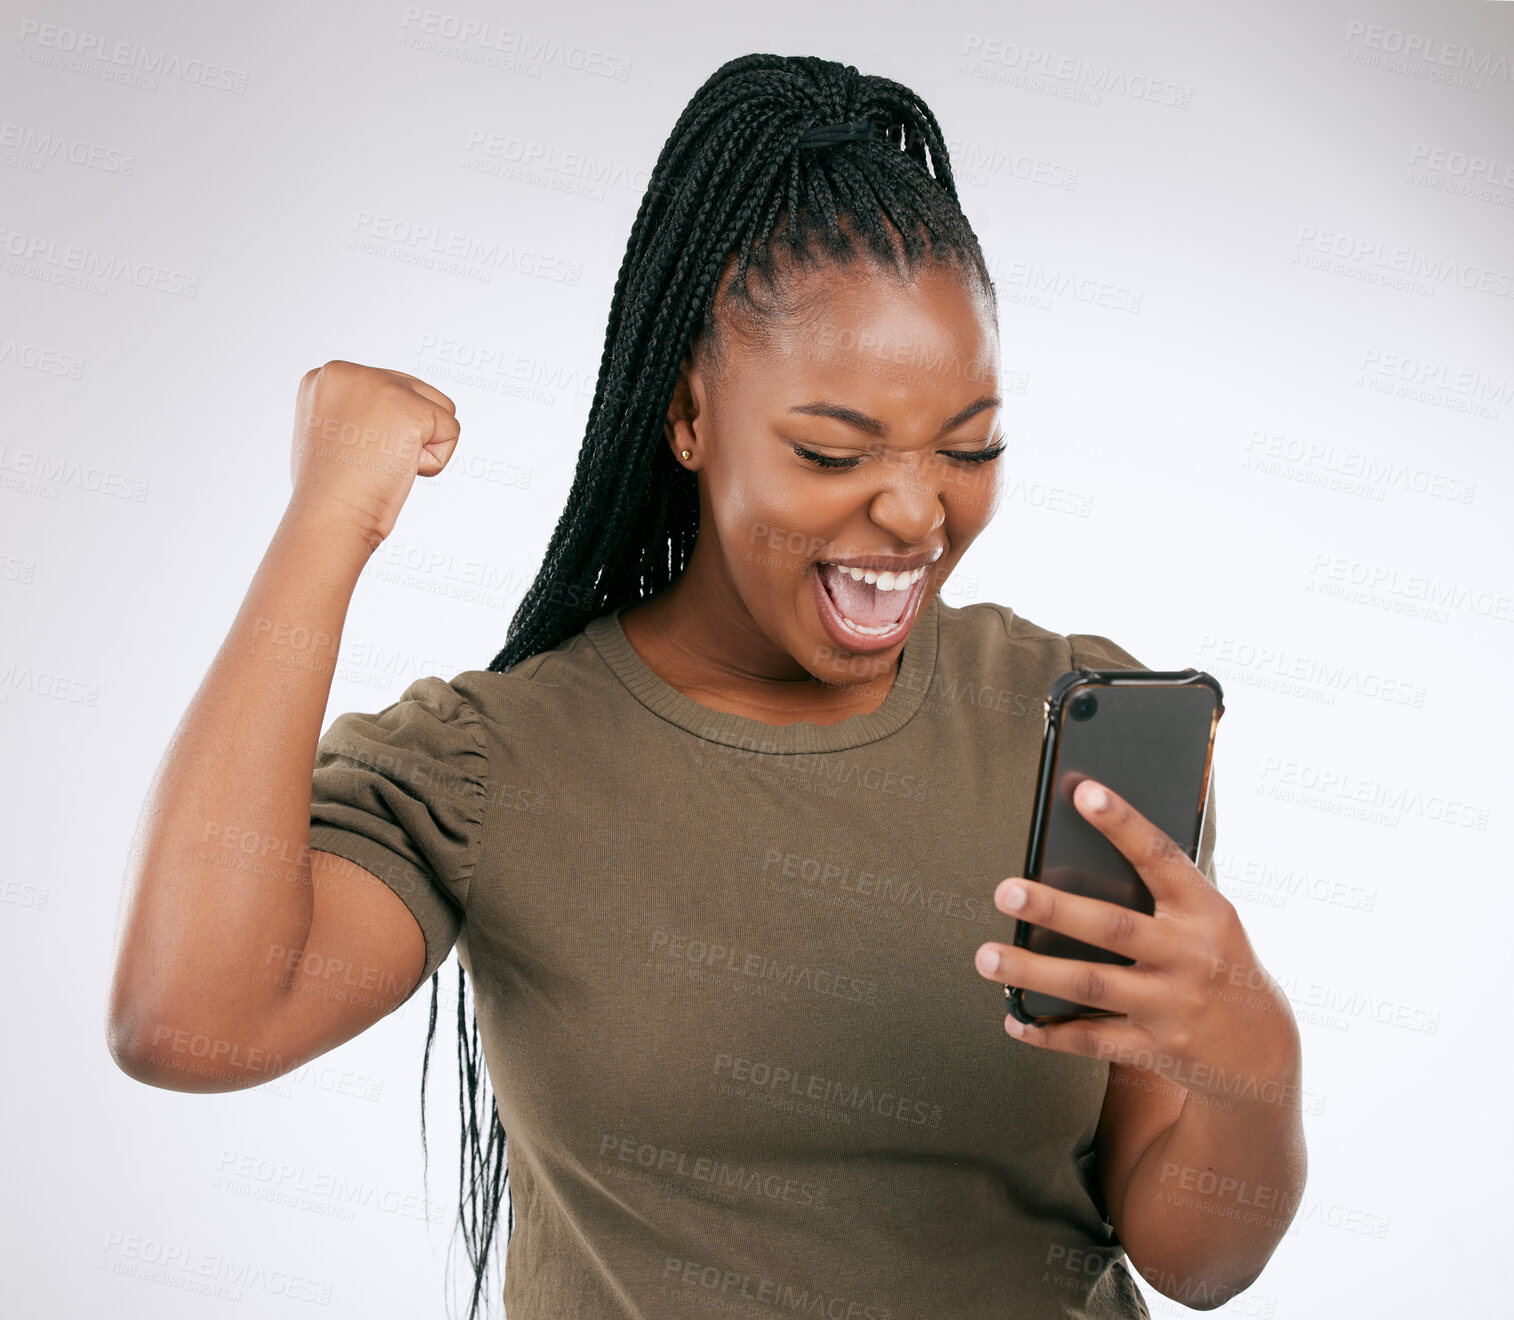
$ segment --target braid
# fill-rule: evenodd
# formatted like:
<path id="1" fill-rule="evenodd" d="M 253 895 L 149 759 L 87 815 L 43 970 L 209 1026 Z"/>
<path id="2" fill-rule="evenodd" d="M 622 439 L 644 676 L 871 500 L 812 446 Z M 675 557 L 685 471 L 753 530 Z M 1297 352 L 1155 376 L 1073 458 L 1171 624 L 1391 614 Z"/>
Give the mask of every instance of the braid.
<path id="1" fill-rule="evenodd" d="M 692 95 L 662 148 L 632 226 L 613 294 L 596 385 L 570 491 L 534 581 L 520 603 L 490 670 L 500 673 L 578 633 L 593 619 L 668 586 L 687 566 L 699 527 L 697 478 L 668 454 L 663 429 L 681 365 L 694 352 L 704 354 L 719 377 L 724 320 L 751 330 L 792 309 L 777 259 L 850 265 L 862 250 L 901 273 L 912 272 L 928 257 L 966 270 L 995 308 L 996 295 L 977 237 L 963 214 L 942 133 L 933 112 L 906 86 L 821 57 L 750 54 L 725 63 Z M 460 1214 L 475 1275 L 469 1320 L 477 1315 L 501 1198 L 509 1198 L 504 1134 L 479 1051 L 477 1019 L 464 1016 L 467 976 L 458 966 L 459 1105 L 463 1116 L 469 1217 Z M 798 147 L 799 136 L 812 127 L 864 118 L 904 128 L 899 142 L 849 141 L 814 149 Z M 435 1035 L 438 974 L 433 974 L 426 1061 Z M 762 304 L 748 283 L 751 271 L 776 300 Z M 422 1063 L 422 1138 L 424 1150 L 426 1062 Z M 735 273 L 716 304 L 732 257 Z M 513 1206 L 507 1206 L 507 1240 L 513 1229 Z M 479 1094 L 488 1096 L 487 1132 Z"/>

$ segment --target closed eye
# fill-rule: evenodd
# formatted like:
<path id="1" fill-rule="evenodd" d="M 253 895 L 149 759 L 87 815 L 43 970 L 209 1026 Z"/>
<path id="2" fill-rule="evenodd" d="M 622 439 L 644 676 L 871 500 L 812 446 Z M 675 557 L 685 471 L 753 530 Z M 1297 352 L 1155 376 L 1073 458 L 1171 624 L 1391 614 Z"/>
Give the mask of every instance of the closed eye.
<path id="1" fill-rule="evenodd" d="M 839 468 L 854 468 L 861 462 L 861 458 L 836 458 L 823 455 L 794 443 L 793 448 L 797 455 L 819 467 L 834 469 Z M 988 462 L 997 458 L 1006 450 L 1007 442 L 1001 442 L 997 445 L 986 449 L 974 451 L 936 451 L 959 461 L 972 464 Z"/>

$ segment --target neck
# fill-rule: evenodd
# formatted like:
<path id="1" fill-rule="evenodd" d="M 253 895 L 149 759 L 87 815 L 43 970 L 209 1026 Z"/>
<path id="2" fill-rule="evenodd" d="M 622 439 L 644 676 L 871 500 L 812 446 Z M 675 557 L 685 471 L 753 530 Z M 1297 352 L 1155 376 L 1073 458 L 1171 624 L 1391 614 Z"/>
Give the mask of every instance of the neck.
<path id="1" fill-rule="evenodd" d="M 897 659 L 883 674 L 864 682 L 831 682 L 815 677 L 764 632 L 742 603 L 703 534 L 699 537 L 684 573 L 654 596 L 627 606 L 619 616 L 627 638 L 650 669 L 668 683 L 696 700 L 738 702 L 777 712 L 853 713 L 877 708 L 887 696 L 899 667 Z"/>

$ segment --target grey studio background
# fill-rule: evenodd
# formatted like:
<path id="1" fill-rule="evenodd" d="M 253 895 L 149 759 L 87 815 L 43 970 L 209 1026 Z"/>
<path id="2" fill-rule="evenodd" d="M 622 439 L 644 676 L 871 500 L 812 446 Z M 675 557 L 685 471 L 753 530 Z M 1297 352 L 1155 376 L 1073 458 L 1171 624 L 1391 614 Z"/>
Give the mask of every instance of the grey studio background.
<path id="1" fill-rule="evenodd" d="M 1497 1294 L 1483 1227 L 1500 1223 L 1511 1152 L 1507 1125 L 1508 693 L 1499 676 L 1514 634 L 1508 530 L 1514 409 L 1514 2 L 1494 0 L 814 6 L 278 3 L 255 6 L 5 4 L 0 92 L 0 593 L 8 853 L 0 883 L 6 1013 L 4 1308 L 10 1316 L 437 1316 L 456 1203 L 455 956 L 446 963 L 428 1103 L 429 1203 L 423 1198 L 417 1091 L 428 994 L 296 1073 L 242 1094 L 188 1095 L 147 1088 L 118 1071 L 104 1045 L 104 1012 L 125 856 L 150 777 L 244 594 L 287 500 L 294 393 L 306 369 L 340 357 L 419 374 L 456 400 L 463 441 L 442 478 L 418 483 L 393 535 L 371 559 L 349 614 L 328 714 L 384 708 L 416 676 L 487 666 L 562 509 L 596 378 L 613 284 L 649 170 L 681 107 L 721 62 L 749 51 L 823 54 L 911 84 L 937 112 L 1001 292 L 1007 455 L 1002 509 L 944 590 L 950 605 L 996 599 L 1047 628 L 1108 634 L 1153 668 L 1205 667 L 1226 686 L 1216 757 L 1219 878 L 1302 1021 L 1311 1172 L 1305 1203 L 1264 1276 L 1223 1314 L 1425 1316 Z M 1143 1284 L 1154 1316 L 1187 1313 Z"/>

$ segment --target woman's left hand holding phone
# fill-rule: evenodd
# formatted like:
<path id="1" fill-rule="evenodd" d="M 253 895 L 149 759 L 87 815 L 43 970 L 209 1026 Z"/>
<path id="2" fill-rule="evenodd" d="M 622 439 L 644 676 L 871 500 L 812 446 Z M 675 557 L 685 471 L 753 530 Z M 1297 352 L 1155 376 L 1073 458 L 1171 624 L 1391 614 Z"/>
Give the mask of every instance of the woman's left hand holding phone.
<path id="1" fill-rule="evenodd" d="M 1006 1031 L 1034 1046 L 1153 1071 L 1193 1091 L 1224 1098 L 1284 1099 L 1281 1090 L 1298 1085 L 1301 1045 L 1288 998 L 1256 956 L 1234 906 L 1209 881 L 1177 843 L 1110 789 L 1086 779 L 1073 796 L 1078 810 L 1131 862 L 1155 899 L 1153 915 L 1013 876 L 997 885 L 994 904 L 1004 913 L 1135 960 L 1129 966 L 1051 957 L 994 941 L 979 947 L 974 964 L 983 977 L 1113 1012 L 1116 1016 L 1093 1016 L 1038 1026 L 1025 1025 L 1006 1014 Z M 1101 809 L 1096 802 L 1101 788 L 1107 800 Z"/>

